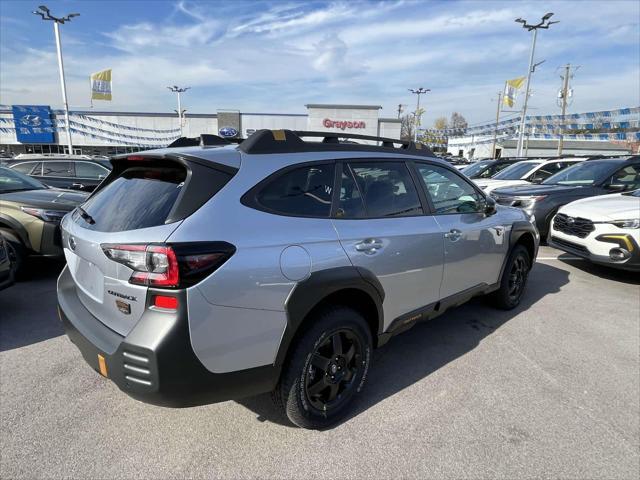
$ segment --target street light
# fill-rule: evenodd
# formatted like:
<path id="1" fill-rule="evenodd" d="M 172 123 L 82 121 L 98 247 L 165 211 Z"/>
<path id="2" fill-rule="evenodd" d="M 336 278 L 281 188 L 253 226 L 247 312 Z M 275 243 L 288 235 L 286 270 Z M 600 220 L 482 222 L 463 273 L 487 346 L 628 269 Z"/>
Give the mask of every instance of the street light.
<path id="1" fill-rule="evenodd" d="M 183 111 L 181 107 L 181 93 L 184 93 L 192 87 L 186 87 L 182 88 L 175 85 L 171 87 L 166 87 L 171 91 L 177 94 L 178 108 L 177 112 L 179 121 L 180 135 L 182 138 L 183 134 L 183 125 L 182 118 L 183 114 L 186 110 Z"/>
<path id="2" fill-rule="evenodd" d="M 63 62 L 60 37 L 59 29 L 59 25 L 71 21 L 71 19 L 80 15 L 79 13 L 73 13 L 63 17 L 56 17 L 52 15 L 48 7 L 44 5 L 40 5 L 37 11 L 33 11 L 32 13 L 41 17 L 42 20 L 49 21 L 53 21 L 57 52 L 57 56 L 63 101 L 65 113 L 65 122 L 67 133 L 69 154 L 73 154 L 73 147 L 70 127 L 69 112 L 67 97 Z"/>
<path id="3" fill-rule="evenodd" d="M 416 89 L 407 89 L 413 94 L 417 94 L 417 104 L 416 111 L 414 115 L 414 143 L 418 142 L 417 141 L 418 118 L 417 117 L 419 113 L 420 105 L 420 95 L 431 91 L 430 89 L 426 89 L 422 87 Z"/>
<path id="4" fill-rule="evenodd" d="M 537 34 L 538 29 L 548 29 L 552 24 L 559 23 L 558 21 L 551 22 L 549 20 L 553 15 L 552 11 L 544 15 L 538 24 L 528 24 L 526 20 L 519 18 L 515 19 L 515 22 L 523 25 L 521 26 L 530 32 L 533 31 L 533 35 L 530 56 L 528 73 L 526 82 L 524 103 L 523 104 L 522 117 L 520 123 L 520 128 L 517 149 L 517 156 L 521 156 L 522 152 L 524 135 L 524 130 L 526 123 L 526 113 L 528 101 L 531 76 L 535 68 L 534 63 L 534 57 Z"/>

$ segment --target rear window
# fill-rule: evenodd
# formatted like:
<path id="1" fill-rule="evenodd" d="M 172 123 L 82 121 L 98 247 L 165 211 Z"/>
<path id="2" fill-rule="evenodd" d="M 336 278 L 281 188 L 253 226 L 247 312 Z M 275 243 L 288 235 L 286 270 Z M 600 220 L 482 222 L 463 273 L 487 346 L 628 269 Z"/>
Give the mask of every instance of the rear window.
<path id="1" fill-rule="evenodd" d="M 157 226 L 165 223 L 184 185 L 186 177 L 186 171 L 183 167 L 169 168 L 132 167 L 125 170 L 118 177 L 92 196 L 83 206 L 84 211 L 91 216 L 95 223 L 91 224 L 80 220 L 85 228 L 106 232 L 126 231 Z"/>

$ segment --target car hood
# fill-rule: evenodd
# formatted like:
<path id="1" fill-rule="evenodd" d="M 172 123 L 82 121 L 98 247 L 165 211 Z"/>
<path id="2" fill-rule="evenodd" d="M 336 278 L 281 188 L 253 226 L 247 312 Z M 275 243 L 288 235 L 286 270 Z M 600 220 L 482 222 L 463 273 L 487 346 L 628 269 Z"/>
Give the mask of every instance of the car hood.
<path id="1" fill-rule="evenodd" d="M 65 211 L 70 211 L 88 199 L 88 194 L 71 190 L 57 189 L 41 189 L 6 193 L 0 194 L 0 200 L 12 202 L 27 206 Z"/>
<path id="2" fill-rule="evenodd" d="M 527 184 L 504 188 L 498 188 L 494 190 L 495 194 L 510 196 L 537 196 L 554 194 L 559 193 L 570 193 L 576 191 L 581 191 L 584 187 L 564 185 L 549 185 Z"/>
<path id="3" fill-rule="evenodd" d="M 559 210 L 559 212 L 573 217 L 578 217 L 587 218 L 596 221 L 616 220 L 638 218 L 640 217 L 640 197 L 618 194 L 607 195 L 587 198 L 575 201 L 566 205 Z"/>
<path id="4" fill-rule="evenodd" d="M 501 188 L 505 188 L 513 186 L 522 185 L 531 185 L 530 183 L 524 180 L 509 180 L 487 179 L 483 179 L 479 180 L 472 180 L 487 193 L 496 189 Z"/>

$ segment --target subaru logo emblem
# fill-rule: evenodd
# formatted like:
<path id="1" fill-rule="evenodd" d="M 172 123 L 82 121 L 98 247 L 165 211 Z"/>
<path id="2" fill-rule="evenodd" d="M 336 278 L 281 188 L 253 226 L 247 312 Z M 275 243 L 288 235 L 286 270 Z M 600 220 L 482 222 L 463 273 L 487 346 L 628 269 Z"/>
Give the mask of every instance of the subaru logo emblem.
<path id="1" fill-rule="evenodd" d="M 234 137 L 238 135 L 238 131 L 234 128 L 230 127 L 223 127 L 219 129 L 219 134 L 223 137 Z"/>
<path id="2" fill-rule="evenodd" d="M 42 121 L 39 115 L 24 115 L 20 120 L 21 123 L 26 126 L 31 127 L 39 127 L 42 125 Z"/>
<path id="3" fill-rule="evenodd" d="M 73 236 L 69 236 L 68 242 L 71 250 L 75 250 L 76 248 L 76 242 Z"/>

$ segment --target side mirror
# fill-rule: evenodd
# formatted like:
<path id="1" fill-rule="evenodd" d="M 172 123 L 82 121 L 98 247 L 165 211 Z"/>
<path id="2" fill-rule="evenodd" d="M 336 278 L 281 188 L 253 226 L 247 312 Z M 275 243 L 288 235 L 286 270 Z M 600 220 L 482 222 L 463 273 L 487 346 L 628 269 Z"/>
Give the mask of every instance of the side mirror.
<path id="1" fill-rule="evenodd" d="M 496 204 L 495 200 L 491 197 L 486 197 L 485 209 L 484 212 L 486 216 L 491 216 L 497 212 Z"/>
<path id="2" fill-rule="evenodd" d="M 623 184 L 609 184 L 605 186 L 605 189 L 611 192 L 622 192 L 626 190 L 627 186 Z"/>

